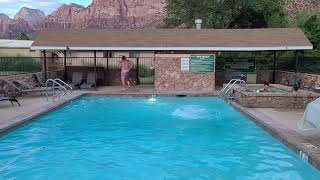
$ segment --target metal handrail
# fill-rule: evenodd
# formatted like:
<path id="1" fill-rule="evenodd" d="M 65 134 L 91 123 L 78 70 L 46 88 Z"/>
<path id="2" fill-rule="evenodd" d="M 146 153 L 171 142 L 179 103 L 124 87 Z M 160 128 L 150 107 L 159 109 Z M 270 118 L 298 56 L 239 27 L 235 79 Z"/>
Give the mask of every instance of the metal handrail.
<path id="1" fill-rule="evenodd" d="M 220 91 L 220 95 L 223 94 L 223 93 L 230 84 L 234 81 L 239 80 L 237 79 L 231 79 L 225 87 L 222 87 L 224 88 Z"/>
<path id="2" fill-rule="evenodd" d="M 52 99 L 54 102 L 54 98 L 58 95 L 55 94 L 56 84 L 59 88 L 63 89 L 64 93 L 63 96 L 67 94 L 67 90 L 65 86 L 64 88 L 64 86 L 60 84 L 56 81 L 52 79 L 48 79 L 46 82 L 46 96 L 47 102 L 49 97 L 48 92 L 48 88 L 49 90 L 48 83 L 51 82 L 52 84 L 52 90 L 53 94 Z"/>
<path id="3" fill-rule="evenodd" d="M 54 79 L 54 81 L 58 82 L 56 83 L 61 83 L 64 87 L 68 87 L 65 89 L 69 88 L 71 90 L 69 91 L 71 95 L 72 93 L 73 88 L 68 84 L 62 80 L 58 78 Z"/>
<path id="4" fill-rule="evenodd" d="M 240 84 L 245 84 L 247 83 L 243 80 L 237 79 L 239 80 L 234 81 L 232 84 L 224 94 L 225 95 L 230 91 L 237 82 L 240 82 Z"/>
<path id="5" fill-rule="evenodd" d="M 245 84 L 247 83 L 243 80 L 239 79 L 232 79 L 224 89 L 219 93 L 225 98 L 226 98 L 229 91 L 233 88 L 235 84 L 239 82 L 241 84 Z M 228 88 L 226 87 L 231 86 Z"/>

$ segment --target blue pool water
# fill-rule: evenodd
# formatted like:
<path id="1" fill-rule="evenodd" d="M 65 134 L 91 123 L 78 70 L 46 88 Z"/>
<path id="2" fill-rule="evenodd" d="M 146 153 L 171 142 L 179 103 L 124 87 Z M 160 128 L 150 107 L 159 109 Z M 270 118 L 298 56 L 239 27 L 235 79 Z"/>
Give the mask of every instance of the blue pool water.
<path id="1" fill-rule="evenodd" d="M 126 179 L 251 179 L 286 179 L 290 180 L 301 179 L 311 180 L 320 178 L 320 172 L 301 159 L 292 151 L 272 137 L 242 114 L 236 111 L 220 99 L 204 97 L 198 98 L 187 98 L 161 97 L 154 100 L 146 98 L 90 97 L 85 97 L 43 117 L 32 123 L 0 138 L 0 179 Z"/>

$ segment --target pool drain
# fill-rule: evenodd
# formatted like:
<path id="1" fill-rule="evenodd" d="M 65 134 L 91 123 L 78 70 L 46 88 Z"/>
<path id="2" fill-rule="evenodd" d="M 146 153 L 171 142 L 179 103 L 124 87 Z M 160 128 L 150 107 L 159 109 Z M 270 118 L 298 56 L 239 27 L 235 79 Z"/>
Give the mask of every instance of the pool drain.
<path id="1" fill-rule="evenodd" d="M 178 95 L 175 96 L 177 97 L 186 97 L 188 95 L 180 94 Z"/>

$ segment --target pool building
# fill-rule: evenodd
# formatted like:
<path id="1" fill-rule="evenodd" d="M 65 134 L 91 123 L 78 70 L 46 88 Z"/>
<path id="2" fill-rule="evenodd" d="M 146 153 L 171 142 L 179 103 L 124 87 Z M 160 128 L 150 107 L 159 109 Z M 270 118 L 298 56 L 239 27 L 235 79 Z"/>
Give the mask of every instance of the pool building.
<path id="1" fill-rule="evenodd" d="M 120 56 L 125 55 L 135 63 L 135 68 L 133 74 L 135 84 L 154 84 L 155 90 L 164 91 L 214 91 L 216 84 L 220 86 L 235 76 L 239 75 L 240 71 L 226 72 L 222 75 L 216 73 L 216 55 L 222 52 L 274 52 L 273 59 L 275 65 L 277 51 L 294 51 L 295 55 L 296 67 L 298 63 L 299 52 L 313 49 L 313 47 L 300 28 L 275 28 L 273 29 L 162 29 L 140 30 L 98 30 L 94 29 L 86 30 L 51 30 L 41 32 L 32 45 L 31 50 L 41 51 L 42 57 L 46 63 L 48 58 L 52 61 L 58 61 L 64 68 L 66 72 L 66 78 L 70 79 L 74 71 L 93 71 L 95 72 L 98 85 L 113 85 L 119 83 L 118 75 L 115 71 Z M 230 61 L 225 63 L 230 67 L 236 69 L 240 67 L 249 69 L 256 63 L 249 60 L 245 62 Z M 256 83 L 257 75 L 254 71 L 246 74 L 249 83 Z M 275 82 L 275 66 L 271 76 Z M 152 74 L 151 76 L 147 76 L 143 73 Z"/>

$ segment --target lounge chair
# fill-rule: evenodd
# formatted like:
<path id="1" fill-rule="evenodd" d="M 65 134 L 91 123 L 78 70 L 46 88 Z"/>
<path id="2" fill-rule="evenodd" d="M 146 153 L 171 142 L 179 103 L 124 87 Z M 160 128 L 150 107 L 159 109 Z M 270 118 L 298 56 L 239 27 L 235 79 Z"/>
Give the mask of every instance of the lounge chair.
<path id="1" fill-rule="evenodd" d="M 42 81 L 41 80 L 41 79 L 38 74 L 33 74 L 32 76 L 34 80 L 36 88 L 37 87 L 45 87 L 46 86 L 44 82 Z"/>
<path id="2" fill-rule="evenodd" d="M 320 85 L 315 85 L 314 87 L 314 91 L 318 93 L 320 93 Z"/>
<path id="3" fill-rule="evenodd" d="M 0 97 L 0 101 L 10 101 L 13 107 L 14 104 L 12 103 L 15 102 L 20 106 L 20 105 L 19 101 L 15 98 L 5 97 Z"/>
<path id="4" fill-rule="evenodd" d="M 71 85 L 69 86 L 75 87 L 80 89 L 83 79 L 82 78 L 82 73 L 80 72 L 74 72 L 72 75 L 72 82 L 68 84 Z"/>
<path id="5" fill-rule="evenodd" d="M 94 86 L 96 83 L 96 79 L 95 79 L 96 77 L 94 73 L 88 73 L 86 81 L 86 83 L 81 85 L 80 87 L 84 89 L 89 89 L 93 87 L 94 87 Z"/>
<path id="6" fill-rule="evenodd" d="M 28 93 L 37 92 L 41 92 L 41 93 L 45 91 L 50 90 L 53 88 L 51 87 L 36 87 L 24 81 L 20 80 L 15 80 L 11 83 L 16 87 L 14 88 L 22 93 Z"/>

